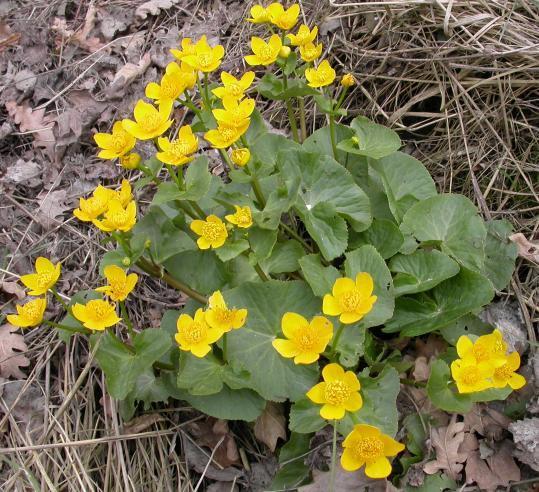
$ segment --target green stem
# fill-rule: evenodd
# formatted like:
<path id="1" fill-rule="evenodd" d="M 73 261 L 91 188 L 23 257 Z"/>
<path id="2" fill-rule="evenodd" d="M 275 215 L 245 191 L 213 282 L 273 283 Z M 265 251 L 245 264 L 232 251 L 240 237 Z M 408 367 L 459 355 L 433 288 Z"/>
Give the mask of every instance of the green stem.
<path id="1" fill-rule="evenodd" d="M 218 149 L 219 151 L 220 156 L 224 163 L 228 165 L 230 169 L 234 169 L 234 166 L 227 152 L 223 149 Z"/>
<path id="2" fill-rule="evenodd" d="M 297 123 L 292 105 L 290 98 L 286 98 L 285 103 L 286 105 L 291 128 L 294 140 L 297 142 L 301 141 L 299 139 Z M 283 86 L 285 90 L 288 88 L 288 80 L 287 75 L 283 72 Z"/>
<path id="3" fill-rule="evenodd" d="M 194 201 L 190 201 L 188 202 L 203 221 L 206 217 L 206 215 L 202 208 Z"/>
<path id="4" fill-rule="evenodd" d="M 53 295 L 66 311 L 67 312 L 69 313 L 69 307 L 62 298 L 57 291 L 53 288 L 51 288 L 50 291 L 51 291 Z"/>
<path id="5" fill-rule="evenodd" d="M 427 383 L 422 381 L 417 381 L 410 379 L 405 378 L 401 378 L 399 383 L 419 388 L 422 388 L 426 387 Z"/>
<path id="6" fill-rule="evenodd" d="M 167 169 L 170 175 L 178 187 L 178 188 L 181 192 L 182 188 L 183 190 L 182 181 L 176 173 L 173 167 L 169 164 L 164 164 Z"/>
<path id="7" fill-rule="evenodd" d="M 198 117 L 201 122 L 202 122 L 201 112 L 196 106 L 187 92 L 185 92 L 184 91 L 185 101 L 181 100 L 179 101 L 194 112 Z"/>
<path id="8" fill-rule="evenodd" d="M 348 87 L 344 87 L 341 93 L 336 105 L 334 109 L 336 110 L 340 109 L 341 106 L 347 93 L 349 88 Z"/>
<path id="9" fill-rule="evenodd" d="M 136 264 L 145 272 L 157 278 L 163 279 L 168 285 L 182 292 L 193 299 L 203 304 L 207 303 L 207 298 L 200 293 L 174 278 L 160 268 L 153 265 L 144 258 L 139 258 Z"/>
<path id="10" fill-rule="evenodd" d="M 304 98 L 299 96 L 298 100 L 299 104 L 300 116 L 301 140 L 302 143 L 307 137 L 306 122 L 305 109 Z"/>
<path id="11" fill-rule="evenodd" d="M 337 150 L 336 143 L 335 128 L 334 115 L 330 113 L 329 117 L 330 129 L 330 136 L 333 155 L 334 159 L 337 160 Z"/>
<path id="12" fill-rule="evenodd" d="M 333 359 L 335 357 L 339 341 L 343 331 L 345 325 L 342 323 L 340 323 L 339 327 L 336 332 L 332 346 L 332 348 L 329 359 Z"/>
<path id="13" fill-rule="evenodd" d="M 337 443 L 337 427 L 338 421 L 334 420 L 333 424 L 334 430 L 333 428 L 332 451 L 330 477 L 329 492 L 335 492 L 335 483 L 336 465 Z"/>
<path id="14" fill-rule="evenodd" d="M 86 335 L 90 335 L 91 331 L 85 328 L 80 328 L 72 327 L 47 320 L 42 321 L 47 325 L 60 329 L 62 329 L 68 331 L 72 333 L 78 333 Z"/>
<path id="15" fill-rule="evenodd" d="M 197 219 L 199 218 L 188 205 L 184 203 L 180 200 L 175 200 L 174 203 L 182 210 L 193 219 Z"/>
<path id="16" fill-rule="evenodd" d="M 134 332 L 133 325 L 131 321 L 124 301 L 120 301 L 119 304 L 122 317 L 127 327 L 130 337 L 133 338 L 135 334 Z"/>
<path id="17" fill-rule="evenodd" d="M 256 175 L 252 174 L 251 177 L 252 187 L 256 197 L 259 204 L 262 209 L 266 207 L 266 201 L 262 191 L 260 183 Z"/>
<path id="18" fill-rule="evenodd" d="M 207 106 L 208 110 L 211 110 L 210 98 L 209 89 L 209 85 L 208 74 L 206 71 L 204 74 L 204 86 L 205 102 Z"/>
<path id="19" fill-rule="evenodd" d="M 257 262 L 254 266 L 254 269 L 261 279 L 261 280 L 265 282 L 269 280 L 268 276 L 267 276 L 258 263 Z"/>
<path id="20" fill-rule="evenodd" d="M 281 228 L 285 230 L 288 234 L 301 243 L 309 252 L 313 252 L 312 248 L 296 231 L 286 224 L 282 222 L 280 224 Z"/>

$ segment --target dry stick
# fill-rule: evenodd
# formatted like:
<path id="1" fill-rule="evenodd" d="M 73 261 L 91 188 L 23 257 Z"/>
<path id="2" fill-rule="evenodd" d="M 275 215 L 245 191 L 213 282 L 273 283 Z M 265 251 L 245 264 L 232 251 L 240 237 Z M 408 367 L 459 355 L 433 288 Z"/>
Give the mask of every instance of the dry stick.
<path id="1" fill-rule="evenodd" d="M 207 471 L 209 467 L 213 460 L 213 458 L 217 450 L 224 440 L 226 436 L 227 435 L 223 435 L 214 448 L 206 465 L 195 487 L 194 492 L 197 492 L 203 481 L 205 477 Z"/>

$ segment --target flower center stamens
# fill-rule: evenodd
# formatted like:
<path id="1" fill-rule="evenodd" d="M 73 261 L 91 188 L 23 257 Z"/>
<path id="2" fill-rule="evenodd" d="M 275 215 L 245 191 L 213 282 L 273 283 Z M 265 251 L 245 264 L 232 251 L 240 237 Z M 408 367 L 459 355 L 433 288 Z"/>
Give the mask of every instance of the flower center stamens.
<path id="1" fill-rule="evenodd" d="M 382 455 L 383 455 L 384 446 L 382 441 L 375 437 L 367 437 L 358 441 L 353 448 L 354 454 L 356 454 L 358 458 L 366 460 L 371 460 Z"/>
<path id="2" fill-rule="evenodd" d="M 352 312 L 357 308 L 361 301 L 361 296 L 357 289 L 354 289 L 350 291 L 343 293 L 340 297 L 339 302 L 344 312 Z"/>
<path id="3" fill-rule="evenodd" d="M 212 222 L 205 222 L 202 228 L 202 236 L 208 240 L 213 241 L 219 238 L 221 234 L 222 229 L 220 225 Z"/>
<path id="4" fill-rule="evenodd" d="M 350 396 L 351 392 L 350 388 L 342 381 L 336 380 L 338 381 L 332 381 L 327 383 L 325 389 L 324 395 L 327 402 L 333 405 L 338 405 L 342 404 L 347 401 Z"/>

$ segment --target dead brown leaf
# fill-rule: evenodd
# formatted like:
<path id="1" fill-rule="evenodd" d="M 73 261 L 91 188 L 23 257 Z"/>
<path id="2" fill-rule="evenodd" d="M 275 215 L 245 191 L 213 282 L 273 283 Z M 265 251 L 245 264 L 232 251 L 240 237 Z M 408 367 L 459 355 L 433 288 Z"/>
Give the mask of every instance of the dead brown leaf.
<path id="1" fill-rule="evenodd" d="M 335 474 L 334 490 L 341 492 L 355 492 L 368 489 L 371 492 L 386 492 L 387 488 L 387 480 L 375 479 L 371 479 L 365 476 L 363 468 L 357 471 L 351 472 L 345 471 L 338 463 Z M 330 471 L 324 472 L 317 470 L 313 470 L 313 483 L 298 488 L 298 492 L 327 492 L 330 488 Z"/>
<path id="2" fill-rule="evenodd" d="M 9 47 L 15 45 L 20 41 L 21 33 L 17 32 L 13 32 L 8 24 L 3 21 L 0 21 L 0 53 Z"/>
<path id="3" fill-rule="evenodd" d="M 423 356 L 418 356 L 415 361 L 413 373 L 413 376 L 416 381 L 427 381 L 429 377 L 430 373 L 430 363 L 427 358 Z"/>
<path id="4" fill-rule="evenodd" d="M 8 294 L 14 295 L 20 300 L 26 298 L 26 291 L 18 282 L 14 282 L 2 281 L 0 284 L 0 290 L 1 290 Z"/>
<path id="5" fill-rule="evenodd" d="M 523 258 L 536 263 L 539 263 L 539 243 L 530 241 L 521 233 L 517 233 L 510 236 L 509 235 L 509 239 L 517 245 L 518 249 L 518 254 Z"/>
<path id="6" fill-rule="evenodd" d="M 45 109 L 33 110 L 26 105 L 19 105 L 14 101 L 7 101 L 5 106 L 8 113 L 19 127 L 20 131 L 31 133 L 34 139 L 34 146 L 42 149 L 51 162 L 55 160 L 55 148 L 56 140 L 53 131 L 54 122 L 51 121 L 50 117 L 45 116 Z"/>
<path id="7" fill-rule="evenodd" d="M 3 390 L 0 399 L 0 410 L 7 415 L 8 411 L 20 427 L 23 434 L 27 432 L 34 434 L 42 433 L 45 413 L 44 411 L 45 399 L 42 390 L 38 384 L 33 382 L 23 390 L 27 382 L 23 380 L 9 381 L 0 379 L 0 384 Z"/>
<path id="8" fill-rule="evenodd" d="M 142 4 L 137 8 L 135 12 L 135 16 L 139 19 L 144 20 L 149 15 L 157 16 L 162 10 L 166 10 L 170 8 L 180 0 L 151 0 Z"/>
<path id="9" fill-rule="evenodd" d="M 20 184 L 32 187 L 36 187 L 43 183 L 40 178 L 42 171 L 41 166 L 37 163 L 33 161 L 26 161 L 18 158 L 14 165 L 9 166 L 5 175 L 1 180 L 7 183 Z"/>
<path id="10" fill-rule="evenodd" d="M 270 450 L 274 453 L 279 437 L 286 441 L 286 420 L 283 414 L 283 408 L 281 404 L 269 401 L 264 411 L 257 419 L 254 426 L 254 433 L 257 439 L 267 445 Z"/>
<path id="11" fill-rule="evenodd" d="M 475 482 L 480 489 L 490 492 L 496 491 L 498 487 L 507 487 L 512 482 L 521 480 L 520 470 L 512 457 L 513 443 L 507 440 L 502 443 L 486 460 L 481 459 L 479 448 L 481 443 L 475 442 L 475 449 L 469 449 L 468 454 L 465 471 L 466 477 L 466 483 L 470 484 Z"/>
<path id="12" fill-rule="evenodd" d="M 43 192 L 37 197 L 39 204 L 39 208 L 36 217 L 36 221 L 45 229 L 51 229 L 59 224 L 58 218 L 62 216 L 64 212 L 70 208 L 65 202 L 67 195 L 67 190 L 55 190 L 57 191 Z"/>
<path id="13" fill-rule="evenodd" d="M 122 432 L 124 434 L 137 434 L 142 432 L 151 427 L 156 423 L 165 421 L 164 417 L 157 413 L 152 413 L 150 414 L 144 414 L 129 421 L 124 424 Z"/>
<path id="14" fill-rule="evenodd" d="M 483 436 L 487 437 L 492 440 L 500 440 L 504 430 L 507 430 L 511 421 L 508 417 L 486 405 L 476 404 L 472 408 L 464 417 L 465 430 L 472 432 L 476 432 Z"/>
<path id="15" fill-rule="evenodd" d="M 12 377 L 22 379 L 27 376 L 19 369 L 22 367 L 26 367 L 30 365 L 30 360 L 24 354 L 28 349 L 23 336 L 14 332 L 18 328 L 9 324 L 0 325 L 0 376 L 7 378 Z"/>
<path id="16" fill-rule="evenodd" d="M 233 436 L 230 432 L 227 421 L 209 417 L 205 420 L 197 421 L 190 424 L 189 429 L 190 434 L 194 437 L 198 445 L 206 447 L 213 451 L 222 439 L 224 439 L 216 450 L 214 456 L 214 461 L 225 468 L 231 465 L 240 463 L 240 458 L 236 443 Z"/>
<path id="17" fill-rule="evenodd" d="M 107 99 L 114 99 L 123 97 L 125 89 L 133 80 L 142 75 L 143 75 L 148 68 L 151 62 L 151 56 L 148 51 L 140 60 L 138 64 L 131 63 L 127 63 L 118 70 L 109 86 L 105 91 Z"/>
<path id="18" fill-rule="evenodd" d="M 462 422 L 456 422 L 456 415 L 453 416 L 448 426 L 431 430 L 431 436 L 430 441 L 436 452 L 436 459 L 425 464 L 423 470 L 428 474 L 433 474 L 440 470 L 446 471 L 447 475 L 456 480 L 464 465 L 463 464 L 468 455 L 459 452 L 459 448 L 465 437 L 464 430 L 465 424 Z"/>
<path id="19" fill-rule="evenodd" d="M 431 357 L 434 357 L 445 351 L 447 347 L 447 344 L 444 339 L 439 336 L 430 333 L 426 341 L 418 338 L 415 341 L 415 346 L 418 356 L 425 356 L 429 361 Z"/>
<path id="20" fill-rule="evenodd" d="M 181 441 L 184 448 L 184 455 L 188 466 L 193 468 L 196 472 L 201 474 L 204 473 L 206 477 L 215 480 L 226 482 L 230 482 L 235 481 L 243 475 L 243 472 L 234 467 L 230 466 L 223 468 L 219 468 L 214 464 L 215 460 L 215 455 L 212 462 L 208 465 L 209 455 L 188 439 L 186 438 Z M 223 446 L 222 442 L 219 447 Z"/>

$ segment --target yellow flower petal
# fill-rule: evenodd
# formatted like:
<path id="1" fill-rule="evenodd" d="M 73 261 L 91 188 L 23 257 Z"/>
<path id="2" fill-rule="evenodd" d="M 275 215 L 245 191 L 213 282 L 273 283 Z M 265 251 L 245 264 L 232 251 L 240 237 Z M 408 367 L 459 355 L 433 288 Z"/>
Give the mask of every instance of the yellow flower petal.
<path id="1" fill-rule="evenodd" d="M 315 403 L 320 404 L 325 403 L 325 394 L 326 382 L 320 382 L 311 388 L 306 394 L 309 399 Z"/>
<path id="2" fill-rule="evenodd" d="M 334 316 L 338 316 L 342 311 L 342 310 L 336 298 L 329 294 L 326 294 L 323 299 L 323 313 L 327 315 Z"/>
<path id="3" fill-rule="evenodd" d="M 282 357 L 289 358 L 295 357 L 299 352 L 299 351 L 295 344 L 289 340 L 283 339 L 276 339 L 272 341 L 272 345 L 275 349 Z"/>
<path id="4" fill-rule="evenodd" d="M 345 448 L 341 456 L 341 465 L 344 470 L 352 472 L 357 470 L 365 464 L 365 460 L 358 459 L 355 455 L 351 450 Z"/>
<path id="5" fill-rule="evenodd" d="M 341 406 L 336 406 L 328 404 L 324 404 L 320 410 L 320 416 L 327 420 L 338 420 L 342 419 L 345 415 L 345 408 Z"/>
<path id="6" fill-rule="evenodd" d="M 379 457 L 375 462 L 366 462 L 365 473 L 369 478 L 384 478 L 390 475 L 392 469 L 389 460 L 385 457 Z"/>
<path id="7" fill-rule="evenodd" d="M 338 297 L 338 296 L 355 289 L 356 285 L 352 279 L 346 277 L 344 278 L 338 278 L 335 282 L 333 286 L 332 292 L 333 296 Z"/>
<path id="8" fill-rule="evenodd" d="M 339 364 L 333 363 L 329 363 L 331 364 L 326 365 L 322 371 L 322 375 L 325 382 L 329 382 L 337 380 L 343 380 L 345 372 L 343 368 Z"/>
<path id="9" fill-rule="evenodd" d="M 307 320 L 302 316 L 296 313 L 288 312 L 283 315 L 281 322 L 281 329 L 284 335 L 288 338 L 294 338 L 299 329 L 303 327 L 308 326 Z"/>

